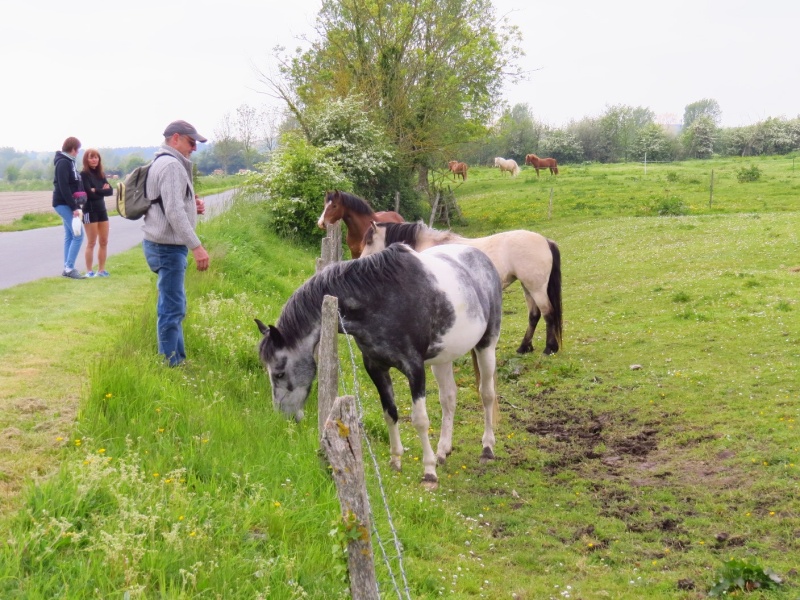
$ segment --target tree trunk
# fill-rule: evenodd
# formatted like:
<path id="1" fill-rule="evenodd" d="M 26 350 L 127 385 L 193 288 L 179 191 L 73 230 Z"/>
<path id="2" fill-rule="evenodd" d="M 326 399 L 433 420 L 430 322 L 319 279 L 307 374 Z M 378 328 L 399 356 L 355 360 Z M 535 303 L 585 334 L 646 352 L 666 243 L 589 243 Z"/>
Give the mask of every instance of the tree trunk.
<path id="1" fill-rule="evenodd" d="M 416 165 L 415 169 L 417 173 L 418 178 L 417 189 L 422 192 L 429 196 L 428 167 L 424 165 Z M 430 197 L 429 200 L 430 203 Z"/>

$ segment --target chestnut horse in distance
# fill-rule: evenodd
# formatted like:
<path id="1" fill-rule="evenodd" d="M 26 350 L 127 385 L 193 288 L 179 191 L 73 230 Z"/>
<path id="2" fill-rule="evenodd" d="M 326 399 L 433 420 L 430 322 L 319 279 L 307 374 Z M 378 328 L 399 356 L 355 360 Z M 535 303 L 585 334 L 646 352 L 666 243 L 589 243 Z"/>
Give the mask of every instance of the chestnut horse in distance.
<path id="1" fill-rule="evenodd" d="M 539 176 L 539 169 L 544 169 L 549 168 L 551 174 L 558 174 L 557 160 L 553 158 L 545 158 L 543 159 L 534 154 L 527 154 L 525 160 L 525 164 L 532 166 L 535 168 L 537 176 Z"/>
<path id="2" fill-rule="evenodd" d="M 449 169 L 453 174 L 455 179 L 457 175 L 461 175 L 463 181 L 465 181 L 467 177 L 468 165 L 463 162 L 453 161 L 449 161 L 448 164 Z"/>
<path id="3" fill-rule="evenodd" d="M 342 219 L 347 227 L 346 242 L 350 250 L 352 259 L 360 258 L 362 252 L 363 236 L 373 221 L 380 222 L 405 223 L 404 219 L 399 213 L 392 211 L 383 211 L 375 212 L 366 200 L 353 194 L 337 190 L 326 192 L 323 211 L 318 220 L 318 227 L 324 229 Z"/>

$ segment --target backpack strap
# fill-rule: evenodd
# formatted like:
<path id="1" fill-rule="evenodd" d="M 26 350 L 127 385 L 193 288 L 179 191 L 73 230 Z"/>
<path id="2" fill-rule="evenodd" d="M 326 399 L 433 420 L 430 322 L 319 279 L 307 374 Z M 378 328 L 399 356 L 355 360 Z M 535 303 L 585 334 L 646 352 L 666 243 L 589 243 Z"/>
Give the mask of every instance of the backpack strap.
<path id="1" fill-rule="evenodd" d="M 159 195 L 156 199 L 151 200 L 151 204 L 158 204 L 161 208 L 163 214 L 165 215 L 165 210 L 161 196 Z M 151 162 L 151 166 L 159 158 L 165 156 L 170 156 L 169 152 L 164 152 L 157 154 Z M 148 170 L 145 179 L 144 185 L 146 190 L 147 181 L 147 177 L 149 177 L 149 168 Z"/>
<path id="2" fill-rule="evenodd" d="M 161 208 L 163 213 L 165 214 L 165 210 L 161 196 L 159 195 L 155 200 L 151 200 L 151 204 L 159 204 Z M 167 152 L 163 152 L 156 155 L 151 163 L 155 163 L 157 159 L 163 156 L 171 156 L 171 154 Z M 149 176 L 149 169 L 148 169 L 144 183 L 146 191 L 147 180 L 147 176 Z M 187 183 L 187 194 L 191 193 L 191 188 L 189 183 Z"/>

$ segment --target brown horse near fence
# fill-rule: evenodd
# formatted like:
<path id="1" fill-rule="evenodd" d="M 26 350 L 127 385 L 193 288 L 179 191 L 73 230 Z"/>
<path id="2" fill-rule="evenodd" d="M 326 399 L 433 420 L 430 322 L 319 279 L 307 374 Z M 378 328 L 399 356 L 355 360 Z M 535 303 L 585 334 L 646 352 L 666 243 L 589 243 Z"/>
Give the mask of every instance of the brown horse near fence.
<path id="1" fill-rule="evenodd" d="M 453 161 L 449 161 L 448 164 L 449 169 L 453 174 L 455 179 L 457 175 L 461 175 L 463 181 L 465 181 L 467 177 L 468 165 L 463 162 Z"/>
<path id="2" fill-rule="evenodd" d="M 337 190 L 326 192 L 323 211 L 318 220 L 318 227 L 324 229 L 342 219 L 347 227 L 346 242 L 351 252 L 351 257 L 355 259 L 360 257 L 362 250 L 363 236 L 373 221 L 382 222 L 404 223 L 404 219 L 399 213 L 392 211 L 374 211 L 367 201 L 353 194 Z"/>
<path id="3" fill-rule="evenodd" d="M 534 154 L 527 154 L 525 160 L 525 164 L 532 166 L 535 168 L 537 176 L 539 176 L 539 169 L 544 169 L 549 168 L 551 174 L 558 174 L 557 160 L 553 158 L 545 158 L 543 159 Z"/>

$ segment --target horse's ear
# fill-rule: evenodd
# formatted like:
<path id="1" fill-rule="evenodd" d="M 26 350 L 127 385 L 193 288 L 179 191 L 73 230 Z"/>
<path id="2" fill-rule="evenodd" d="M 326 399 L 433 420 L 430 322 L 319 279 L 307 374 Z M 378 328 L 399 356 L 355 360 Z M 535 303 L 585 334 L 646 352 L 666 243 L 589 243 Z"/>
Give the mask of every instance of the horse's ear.
<path id="1" fill-rule="evenodd" d="M 257 318 L 254 319 L 262 335 L 270 339 L 274 347 L 278 348 L 284 346 L 284 340 L 278 329 L 271 325 L 267 326 L 262 321 Z"/>
<path id="2" fill-rule="evenodd" d="M 274 348 L 281 348 L 285 346 L 284 339 L 278 329 L 274 326 L 270 325 L 268 329 L 268 333 L 269 337 L 272 342 Z"/>
<path id="3" fill-rule="evenodd" d="M 268 328 L 267 327 L 262 321 L 257 318 L 254 319 L 254 320 L 258 327 L 258 328 L 262 335 L 264 335 L 268 332 Z"/>
<path id="4" fill-rule="evenodd" d="M 377 231 L 377 226 L 374 220 L 370 222 L 370 226 L 365 230 L 362 240 L 362 248 L 363 248 L 373 243 L 374 236 Z"/>

